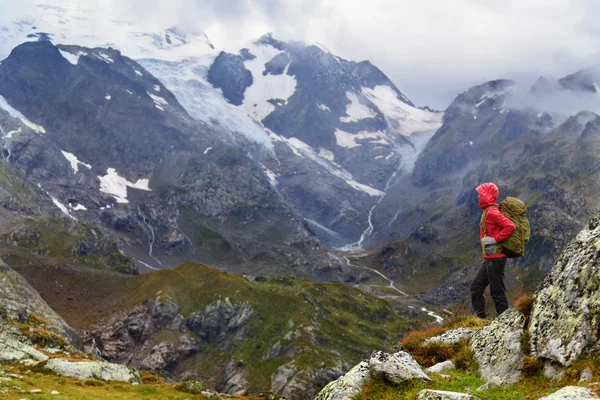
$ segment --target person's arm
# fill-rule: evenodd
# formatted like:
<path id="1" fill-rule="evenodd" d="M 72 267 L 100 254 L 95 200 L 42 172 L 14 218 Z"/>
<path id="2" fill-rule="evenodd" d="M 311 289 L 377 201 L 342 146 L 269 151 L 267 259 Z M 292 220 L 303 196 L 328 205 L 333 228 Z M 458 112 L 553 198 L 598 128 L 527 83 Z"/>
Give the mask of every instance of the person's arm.
<path id="1" fill-rule="evenodd" d="M 513 222 L 509 218 L 505 216 L 497 209 L 493 209 L 488 212 L 487 218 L 492 222 L 496 223 L 500 228 L 500 232 L 494 238 L 498 243 L 504 241 L 509 238 L 516 228 Z"/>

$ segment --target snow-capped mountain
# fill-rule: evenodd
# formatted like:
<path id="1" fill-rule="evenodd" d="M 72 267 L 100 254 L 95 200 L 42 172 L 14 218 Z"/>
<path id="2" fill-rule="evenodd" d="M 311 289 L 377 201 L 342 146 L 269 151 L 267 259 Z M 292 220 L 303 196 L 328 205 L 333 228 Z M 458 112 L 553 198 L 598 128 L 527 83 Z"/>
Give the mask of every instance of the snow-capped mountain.
<path id="1" fill-rule="evenodd" d="M 157 29 L 140 26 L 134 21 L 93 14 L 82 5 L 59 7 L 40 4 L 27 15 L 0 28 L 0 51 L 7 55 L 14 45 L 26 40 L 47 39 L 56 44 L 77 45 L 89 48 L 109 47 L 120 50 L 123 55 L 136 59 L 172 93 L 187 112 L 207 129 L 213 130 L 226 140 L 243 147 L 261 168 L 283 201 L 302 217 L 319 237 L 334 246 L 353 245 L 357 249 L 374 229 L 369 218 L 373 210 L 397 180 L 411 171 L 419 153 L 441 123 L 442 114 L 416 108 L 379 69 L 368 62 L 356 63 L 339 58 L 320 45 L 306 45 L 296 42 L 284 43 L 268 35 L 235 53 L 218 52 L 202 31 L 191 32 L 180 27 Z M 78 51 L 65 55 L 72 62 L 77 63 Z"/>

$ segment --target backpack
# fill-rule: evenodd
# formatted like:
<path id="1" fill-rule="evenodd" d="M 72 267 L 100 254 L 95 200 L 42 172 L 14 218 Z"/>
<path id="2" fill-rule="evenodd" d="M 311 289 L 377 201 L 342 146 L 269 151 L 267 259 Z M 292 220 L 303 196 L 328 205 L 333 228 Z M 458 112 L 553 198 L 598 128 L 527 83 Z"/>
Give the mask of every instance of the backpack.
<path id="1" fill-rule="evenodd" d="M 516 228 L 509 238 L 502 242 L 498 243 L 503 253 L 509 258 L 515 258 L 523 256 L 525 252 L 525 248 L 530 238 L 530 225 L 526 215 L 527 208 L 524 202 L 515 197 L 507 196 L 499 205 L 501 213 L 511 220 L 514 224 Z M 484 221 L 487 214 L 487 209 L 482 216 L 481 225 L 485 234 L 486 230 Z"/>
<path id="2" fill-rule="evenodd" d="M 507 196 L 500 204 L 500 211 L 515 224 L 516 229 L 508 239 L 501 243 L 503 247 L 504 253 L 508 258 L 514 258 L 523 256 L 525 252 L 525 248 L 530 238 L 530 224 L 526 216 L 527 207 L 524 202 L 514 197 Z"/>

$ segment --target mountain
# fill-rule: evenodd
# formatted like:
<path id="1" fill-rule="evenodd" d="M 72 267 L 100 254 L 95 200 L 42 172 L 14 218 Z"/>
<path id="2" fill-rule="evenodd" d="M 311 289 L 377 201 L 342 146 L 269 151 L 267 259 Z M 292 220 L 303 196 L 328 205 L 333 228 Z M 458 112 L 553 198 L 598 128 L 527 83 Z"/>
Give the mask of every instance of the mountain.
<path id="1" fill-rule="evenodd" d="M 533 290 L 556 259 L 561 248 L 565 246 L 598 208 L 596 199 L 600 191 L 598 183 L 598 114 L 586 110 L 569 117 L 568 110 L 561 115 L 554 110 L 543 111 L 544 102 L 539 103 L 537 108 L 520 106 L 520 91 L 513 81 L 497 80 L 474 87 L 458 96 L 445 112 L 443 124 L 420 154 L 410 178 L 403 181 L 397 188 L 405 200 L 399 209 L 384 201 L 373 216 L 377 241 L 385 243 L 370 257 L 373 268 L 385 270 L 388 277 L 407 284 L 399 287 L 412 293 L 425 292 L 418 297 L 435 304 L 441 305 L 466 299 L 470 281 L 480 262 L 477 227 L 480 216 L 475 186 L 489 180 L 498 184 L 502 198 L 509 195 L 521 198 L 528 205 L 528 216 L 532 224 L 532 236 L 525 257 L 512 261 L 507 280 L 512 291 Z M 397 197 L 391 192 L 389 198 Z"/>
<path id="2" fill-rule="evenodd" d="M 0 39 L 0 48 L 8 49 L 24 40 L 46 39 L 67 45 L 79 45 L 91 48 L 110 46 L 137 60 L 172 92 L 188 113 L 207 128 L 216 130 L 223 140 L 237 143 L 259 164 L 283 201 L 325 243 L 332 246 L 358 249 L 373 230 L 370 217 L 374 209 L 397 179 L 409 173 L 419 152 L 440 124 L 442 114 L 415 107 L 381 71 L 367 61 L 356 63 L 339 58 L 320 45 L 307 45 L 297 42 L 284 43 L 269 34 L 236 52 L 218 51 L 202 32 L 176 26 L 163 30 L 149 30 L 134 20 L 95 15 L 83 5 L 59 7 L 39 4 L 25 16 L 4 27 L 5 34 Z"/>
<path id="3" fill-rule="evenodd" d="M 24 171 L 29 181 L 38 183 L 69 219 L 89 221 L 119 238 L 120 248 L 141 264 L 156 268 L 177 264 L 187 259 L 195 259 L 228 268 L 263 273 L 283 263 L 297 266 L 295 270 L 281 273 L 337 279 L 335 269 L 340 262 L 320 249 L 321 245 L 280 199 L 259 166 L 244 154 L 240 148 L 227 144 L 222 137 L 189 116 L 171 92 L 139 65 L 112 49 L 90 49 L 77 46 L 55 46 L 48 41 L 36 41 L 17 46 L 0 66 L 1 115 L 4 120 L 3 150 L 9 162 Z M 329 278 L 317 269 L 334 267 Z"/>

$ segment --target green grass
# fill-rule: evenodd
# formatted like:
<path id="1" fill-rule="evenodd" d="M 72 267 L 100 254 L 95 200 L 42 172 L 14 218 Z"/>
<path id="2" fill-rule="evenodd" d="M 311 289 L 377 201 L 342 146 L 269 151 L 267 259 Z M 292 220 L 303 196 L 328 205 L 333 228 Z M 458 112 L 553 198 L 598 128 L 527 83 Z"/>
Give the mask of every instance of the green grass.
<path id="1" fill-rule="evenodd" d="M 250 386 L 258 392 L 270 387 L 271 377 L 280 366 L 293 360 L 296 366 L 302 369 L 333 367 L 334 363 L 330 351 L 336 351 L 344 361 L 357 362 L 374 350 L 389 350 L 410 327 L 412 323 L 395 314 L 389 303 L 342 284 L 319 284 L 292 278 L 271 278 L 264 282 L 249 281 L 242 276 L 227 274 L 214 269 L 195 264 L 185 264 L 173 270 L 164 270 L 136 277 L 137 284 L 130 294 L 129 302 L 137 304 L 147 298 L 153 298 L 160 290 L 162 299 L 168 299 L 181 306 L 181 313 L 186 317 L 221 299 L 228 298 L 233 303 L 246 302 L 259 314 L 249 322 L 252 334 L 248 340 L 236 344 L 233 354 L 222 355 L 214 348 L 207 348 L 186 363 L 202 365 L 210 359 L 212 363 L 223 364 L 229 357 L 243 362 L 248 369 Z M 299 353 L 287 358 L 263 361 L 264 356 L 278 342 L 283 346 L 292 344 Z"/>
<path id="2" fill-rule="evenodd" d="M 175 384 L 166 383 L 161 380 L 153 383 L 147 383 L 136 385 L 120 382 L 88 381 L 84 382 L 69 378 L 57 376 L 51 373 L 29 372 L 22 366 L 5 366 L 1 369 L 9 373 L 15 373 L 24 377 L 21 379 L 14 379 L 10 381 L 0 381 L 0 389 L 8 388 L 9 393 L 0 395 L 3 399 L 14 400 L 26 398 L 33 400 L 59 400 L 63 399 L 76 400 L 103 400 L 107 398 L 121 400 L 153 399 L 178 400 L 207 399 L 208 397 L 198 394 L 191 394 L 175 388 Z M 29 390 L 42 389 L 42 394 L 30 394 Z M 51 391 L 58 391 L 60 395 L 50 395 Z M 248 396 L 243 399 L 253 399 Z M 18 386 L 20 390 L 13 387 Z M 234 399 L 243 397 L 234 397 Z"/>
<path id="3" fill-rule="evenodd" d="M 453 370 L 445 373 L 450 378 L 444 379 L 438 374 L 430 374 L 432 381 L 428 383 L 408 383 L 404 385 L 393 385 L 382 381 L 370 380 L 356 400 L 415 400 L 420 390 L 431 389 L 472 394 L 483 400 L 520 400 L 537 399 L 559 390 L 565 385 L 561 382 L 553 382 L 540 377 L 528 378 L 518 384 L 505 387 L 493 387 L 488 390 L 479 392 L 475 389 L 487 383 L 476 374 L 469 374 L 459 370 Z"/>

